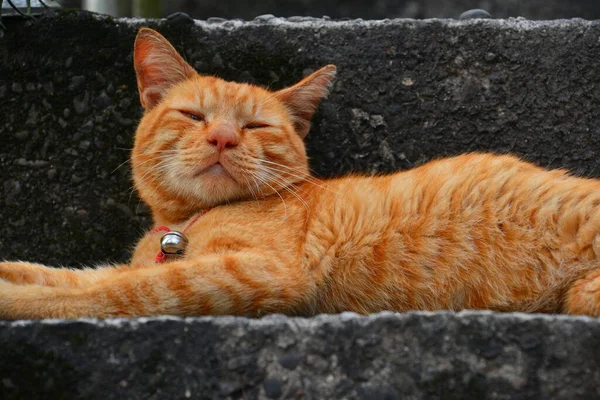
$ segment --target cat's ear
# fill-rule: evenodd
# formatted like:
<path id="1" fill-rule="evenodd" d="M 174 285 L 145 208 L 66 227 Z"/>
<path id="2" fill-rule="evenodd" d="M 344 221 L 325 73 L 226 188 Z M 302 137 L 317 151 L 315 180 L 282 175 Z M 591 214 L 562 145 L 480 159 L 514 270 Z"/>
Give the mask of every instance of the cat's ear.
<path id="1" fill-rule="evenodd" d="M 299 136 L 303 138 L 308 134 L 310 127 L 310 120 L 314 113 L 320 100 L 327 95 L 336 73 L 336 65 L 327 65 L 302 80 L 298 83 L 290 87 L 281 90 L 276 93 L 277 98 L 286 105 L 292 116 L 295 128 Z"/>
<path id="2" fill-rule="evenodd" d="M 190 78 L 196 74 L 195 70 L 180 56 L 172 45 L 159 33 L 149 28 L 143 28 L 139 30 L 136 38 L 134 48 L 134 67 L 136 72 L 138 88 L 140 96 L 140 101 L 142 105 L 146 110 L 150 110 L 160 102 L 162 98 L 169 88 L 175 84 Z"/>

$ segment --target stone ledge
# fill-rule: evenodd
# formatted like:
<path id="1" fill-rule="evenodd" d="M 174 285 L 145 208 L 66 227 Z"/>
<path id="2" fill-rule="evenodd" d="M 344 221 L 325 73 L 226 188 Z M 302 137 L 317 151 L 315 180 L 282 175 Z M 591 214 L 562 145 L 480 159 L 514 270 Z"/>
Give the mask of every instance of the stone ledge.
<path id="1" fill-rule="evenodd" d="M 170 0 L 163 5 L 163 16 L 182 11 L 195 18 L 204 19 L 212 17 L 252 19 L 263 14 L 272 14 L 283 17 L 302 16 L 310 16 L 319 17 L 324 15 L 334 18 L 355 18 L 372 19 L 395 18 L 458 18 L 461 13 L 470 9 L 479 8 L 486 9 L 495 18 L 523 17 L 535 20 L 542 20 L 578 17 L 588 19 L 600 19 L 600 4 L 594 0 L 529 0 L 525 1 L 505 0 L 379 0 L 375 2 L 368 2 L 356 0 L 313 0 L 291 1 L 258 0 L 252 2 L 231 0 L 226 2 L 215 0 Z M 82 0 L 64 0 L 60 2 L 66 7 L 81 7 Z"/>
<path id="2" fill-rule="evenodd" d="M 439 399 L 587 399 L 600 397 L 600 321 L 592 318 L 475 312 L 397 314 L 383 313 L 365 317 L 353 314 L 323 315 L 308 319 L 272 316 L 257 320 L 231 317 L 179 318 L 170 317 L 130 320 L 21 321 L 0 323 L 0 390 L 5 398 L 71 398 L 101 399 L 142 398 L 256 398 Z"/>
<path id="3" fill-rule="evenodd" d="M 0 175 L 3 184 L 0 206 L 0 258 L 30 260 L 56 265 L 91 264 L 110 260 L 126 261 L 129 249 L 149 223 L 147 211 L 130 192 L 130 171 L 126 162 L 136 122 L 140 114 L 131 59 L 133 39 L 139 26 L 147 25 L 161 30 L 199 71 L 228 79 L 253 82 L 278 88 L 288 85 L 322 65 L 335 62 L 339 68 L 339 77 L 328 100 L 321 104 L 307 142 L 312 168 L 321 176 L 336 176 L 351 172 L 387 172 L 411 167 L 437 157 L 471 151 L 512 152 L 547 167 L 563 167 L 586 176 L 600 176 L 600 74 L 596 71 L 600 54 L 600 22 L 582 20 L 538 22 L 517 19 L 464 21 L 444 20 L 331 21 L 300 18 L 285 20 L 276 18 L 250 22 L 201 22 L 178 24 L 165 20 L 113 19 L 80 12 L 61 12 L 31 22 L 7 18 L 8 31 L 0 41 Z"/>

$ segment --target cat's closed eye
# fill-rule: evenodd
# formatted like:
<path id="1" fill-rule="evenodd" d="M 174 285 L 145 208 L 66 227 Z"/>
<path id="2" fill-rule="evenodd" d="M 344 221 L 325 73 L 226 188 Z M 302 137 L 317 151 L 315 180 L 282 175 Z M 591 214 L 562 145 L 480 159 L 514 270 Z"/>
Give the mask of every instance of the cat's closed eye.
<path id="1" fill-rule="evenodd" d="M 180 110 L 180 113 L 193 120 L 198 121 L 204 121 L 205 119 L 203 115 L 202 114 L 194 113 L 186 111 Z"/>
<path id="2" fill-rule="evenodd" d="M 249 130 L 256 129 L 261 129 L 270 127 L 270 125 L 266 123 L 260 122 L 252 122 L 245 125 L 244 125 L 243 129 L 251 129 Z"/>

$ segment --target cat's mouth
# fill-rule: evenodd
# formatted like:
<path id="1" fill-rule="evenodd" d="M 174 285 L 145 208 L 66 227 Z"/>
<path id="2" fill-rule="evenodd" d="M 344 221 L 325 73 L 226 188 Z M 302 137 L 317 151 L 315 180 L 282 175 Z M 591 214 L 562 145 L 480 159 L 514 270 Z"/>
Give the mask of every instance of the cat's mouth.
<path id="1" fill-rule="evenodd" d="M 229 177 L 235 180 L 231 174 L 219 161 L 218 161 L 208 166 L 201 168 L 194 173 L 194 177 L 210 176 L 217 177 Z"/>

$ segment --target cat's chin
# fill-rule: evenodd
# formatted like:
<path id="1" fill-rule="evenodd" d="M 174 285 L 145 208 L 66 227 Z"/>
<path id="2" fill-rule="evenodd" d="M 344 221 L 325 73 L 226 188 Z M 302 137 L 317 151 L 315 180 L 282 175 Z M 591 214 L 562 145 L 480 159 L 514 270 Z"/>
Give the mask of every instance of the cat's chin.
<path id="1" fill-rule="evenodd" d="M 232 178 L 231 174 L 227 170 L 219 161 L 209 166 L 201 169 L 200 169 L 194 173 L 194 177 L 213 176 L 218 178 L 221 177 L 225 177 Z"/>
<path id="2" fill-rule="evenodd" d="M 219 162 L 215 162 L 209 166 L 199 169 L 193 173 L 192 178 L 195 181 L 201 184 L 203 188 L 209 188 L 212 190 L 226 190 L 229 194 L 233 188 L 235 192 L 239 183 L 235 176 L 229 171 L 229 169 Z"/>
<path id="3" fill-rule="evenodd" d="M 215 162 L 215 163 L 203 168 L 196 170 L 193 174 L 192 179 L 201 179 L 205 181 L 216 181 L 221 183 L 225 183 L 227 181 L 232 181 L 238 184 L 238 181 L 235 177 L 224 165 L 219 162 Z"/>

